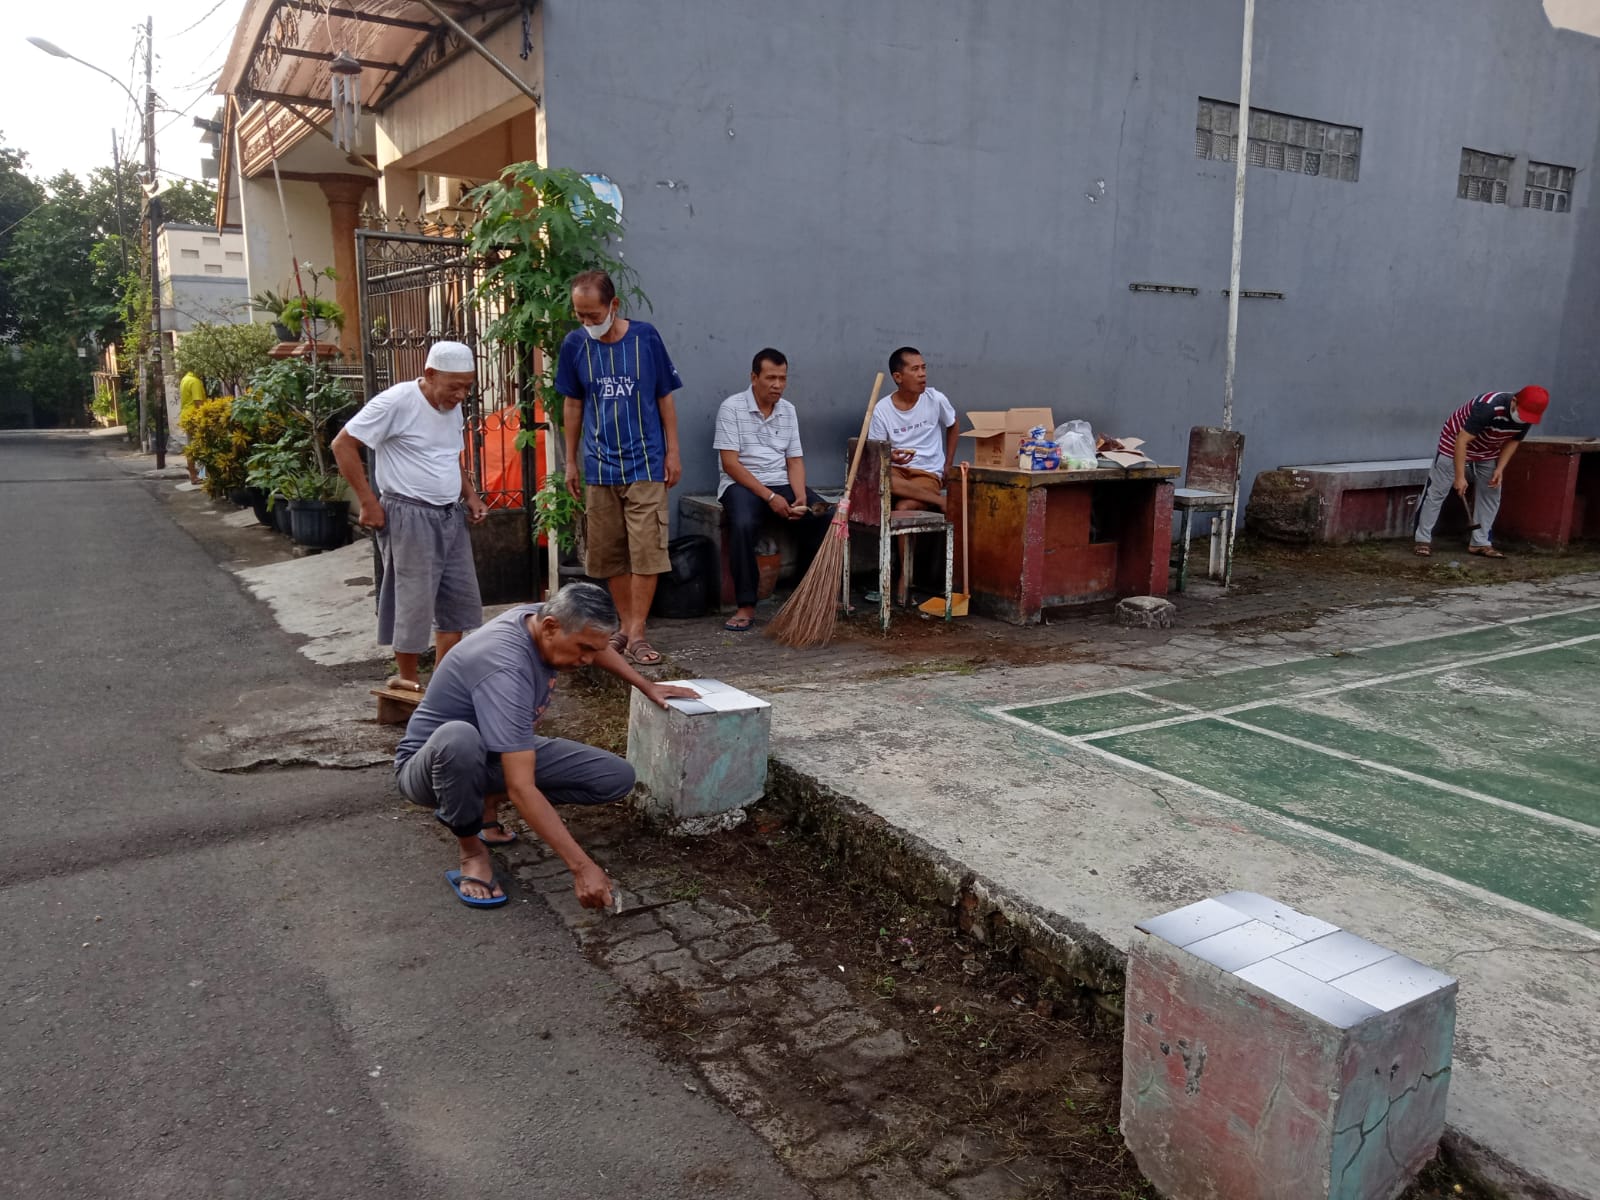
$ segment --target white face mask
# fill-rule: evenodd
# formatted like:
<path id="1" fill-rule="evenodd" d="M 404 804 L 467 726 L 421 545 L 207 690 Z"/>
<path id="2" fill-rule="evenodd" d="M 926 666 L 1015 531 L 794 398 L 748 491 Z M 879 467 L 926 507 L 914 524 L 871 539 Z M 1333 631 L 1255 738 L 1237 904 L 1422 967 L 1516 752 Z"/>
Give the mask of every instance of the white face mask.
<path id="1" fill-rule="evenodd" d="M 613 326 L 617 310 L 613 309 L 608 311 L 605 321 L 595 325 L 585 325 L 584 329 L 591 339 L 599 340 L 607 334 Z"/>

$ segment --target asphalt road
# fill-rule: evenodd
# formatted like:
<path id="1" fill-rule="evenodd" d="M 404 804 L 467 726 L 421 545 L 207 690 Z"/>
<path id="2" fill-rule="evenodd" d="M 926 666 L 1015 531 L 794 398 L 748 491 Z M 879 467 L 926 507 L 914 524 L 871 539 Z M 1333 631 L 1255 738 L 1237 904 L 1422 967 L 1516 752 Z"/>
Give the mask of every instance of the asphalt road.
<path id="1" fill-rule="evenodd" d="M 213 1198 L 526 1196 L 558 1198 L 805 1197 L 757 1137 L 625 1029 L 626 1005 L 610 978 L 588 965 L 539 898 L 486 914 L 457 906 L 441 881 L 448 850 L 423 821 L 403 815 L 384 769 L 215 775 L 185 765 L 184 747 L 245 692 L 286 684 L 333 688 L 329 675 L 301 657 L 259 606 L 165 512 L 154 481 L 133 477 L 105 457 L 121 444 L 87 437 L 0 434 L 0 636 L 6 680 L 0 690 L 0 785 L 9 825 L 0 845 L 0 1152 L 0 1194 L 38 1197 Z"/>

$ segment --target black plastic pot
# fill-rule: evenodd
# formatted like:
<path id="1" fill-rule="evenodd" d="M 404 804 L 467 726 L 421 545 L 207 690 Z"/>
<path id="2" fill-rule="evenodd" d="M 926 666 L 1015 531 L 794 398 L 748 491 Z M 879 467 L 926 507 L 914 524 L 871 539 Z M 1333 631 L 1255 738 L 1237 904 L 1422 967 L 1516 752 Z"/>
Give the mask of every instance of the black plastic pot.
<path id="1" fill-rule="evenodd" d="M 671 540 L 668 545 L 670 572 L 658 577 L 656 593 L 652 609 L 652 616 L 669 619 L 690 619 L 704 616 L 712 603 L 713 591 L 719 580 L 717 562 L 713 544 L 708 537 L 692 535 Z"/>
<path id="2" fill-rule="evenodd" d="M 292 525 L 292 535 L 295 543 L 307 548 L 326 550 L 338 548 L 346 544 L 350 537 L 349 501 L 294 500 L 287 503 Z"/>
<path id="3" fill-rule="evenodd" d="M 271 505 L 272 525 L 276 532 L 289 537 L 292 533 L 291 515 L 289 507 L 290 501 L 280 494 L 272 498 Z"/>
<path id="4" fill-rule="evenodd" d="M 254 487 L 246 489 L 249 497 L 247 503 L 252 509 L 259 524 L 270 527 L 274 525 L 274 518 L 272 512 L 268 508 L 269 494 L 263 489 Z"/>
<path id="5" fill-rule="evenodd" d="M 252 506 L 252 488 L 235 488 L 228 491 L 228 500 L 236 507 L 243 508 Z"/>
<path id="6" fill-rule="evenodd" d="M 292 342 L 298 340 L 296 336 L 292 333 L 288 326 L 280 322 L 275 321 L 271 324 L 273 329 L 280 342 Z"/>

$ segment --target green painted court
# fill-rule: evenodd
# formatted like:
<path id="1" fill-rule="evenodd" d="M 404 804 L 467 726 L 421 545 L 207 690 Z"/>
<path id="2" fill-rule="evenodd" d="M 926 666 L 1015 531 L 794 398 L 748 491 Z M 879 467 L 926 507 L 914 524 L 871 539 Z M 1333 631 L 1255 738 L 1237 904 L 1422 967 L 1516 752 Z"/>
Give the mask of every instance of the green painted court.
<path id="1" fill-rule="evenodd" d="M 1131 774 L 1179 783 L 1223 801 L 1244 804 L 1304 832 L 1586 934 L 1600 933 L 1600 604 L 1545 615 L 1486 623 L 1449 634 L 1183 679 L 988 710 L 991 714 L 1117 764 Z"/>

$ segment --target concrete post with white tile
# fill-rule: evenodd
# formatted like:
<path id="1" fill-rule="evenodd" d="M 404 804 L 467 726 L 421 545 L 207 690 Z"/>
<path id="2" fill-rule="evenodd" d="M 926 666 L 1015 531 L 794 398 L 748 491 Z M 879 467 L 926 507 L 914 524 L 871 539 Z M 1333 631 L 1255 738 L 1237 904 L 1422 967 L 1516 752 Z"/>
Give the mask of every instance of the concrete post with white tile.
<path id="1" fill-rule="evenodd" d="M 770 737 L 771 703 L 714 680 L 674 681 L 700 692 L 699 700 L 670 700 L 666 709 L 659 708 L 635 689 L 631 694 L 627 755 L 648 795 L 645 810 L 674 826 L 745 808 L 763 795 L 767 774 Z"/>
<path id="2" fill-rule="evenodd" d="M 1143 1173 L 1168 1200 L 1317 1200 L 1393 1200 L 1433 1155 L 1443 1131 L 1455 1022 L 1456 981 L 1413 960 L 1256 893 L 1234 892 L 1141 922 L 1128 958 L 1121 1130 Z"/>

